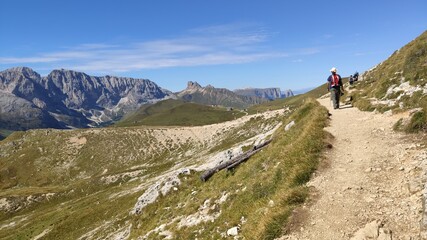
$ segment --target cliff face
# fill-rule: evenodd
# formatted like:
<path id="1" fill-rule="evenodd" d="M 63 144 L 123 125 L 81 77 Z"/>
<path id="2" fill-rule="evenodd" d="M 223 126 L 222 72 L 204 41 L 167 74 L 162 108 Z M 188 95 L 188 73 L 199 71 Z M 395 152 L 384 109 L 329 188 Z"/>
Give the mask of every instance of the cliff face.
<path id="1" fill-rule="evenodd" d="M 242 96 L 257 97 L 266 99 L 271 100 L 293 96 L 293 94 L 291 90 L 290 89 L 282 92 L 279 88 L 248 88 L 244 89 L 238 89 L 234 90 L 235 93 Z"/>
<path id="2" fill-rule="evenodd" d="M 291 97 L 295 95 L 294 94 L 292 90 L 290 89 L 286 90 L 285 90 L 281 92 L 281 98 Z"/>
<path id="3" fill-rule="evenodd" d="M 22 67 L 17 67 L 0 72 L 0 128 L 4 128 L 18 130 L 43 127 L 62 128 L 84 127 L 100 125 L 121 117 L 127 112 L 137 109 L 141 104 L 171 97 L 172 93 L 159 87 L 155 83 L 145 79 L 126 78 L 109 76 L 99 77 L 90 76 L 84 73 L 67 70 L 54 70 L 47 77 L 42 77 L 30 68 Z"/>

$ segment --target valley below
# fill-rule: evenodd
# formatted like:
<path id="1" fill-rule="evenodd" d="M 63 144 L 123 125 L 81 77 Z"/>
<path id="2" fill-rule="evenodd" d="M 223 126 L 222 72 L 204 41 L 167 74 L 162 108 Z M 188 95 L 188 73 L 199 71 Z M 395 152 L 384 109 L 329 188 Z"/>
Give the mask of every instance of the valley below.
<path id="1" fill-rule="evenodd" d="M 0 194 L 0 239 L 7 239 L 118 239 L 127 238 L 135 227 L 133 219 L 140 214 L 147 214 L 144 207 L 155 205 L 159 198 L 167 198 L 177 192 L 191 180 L 196 182 L 201 172 L 242 153 L 242 149 L 246 149 L 269 139 L 282 124 L 281 120 L 287 113 L 283 109 L 243 117 L 223 123 L 193 127 L 142 127 L 65 130 L 44 129 L 16 132 L 0 143 L 1 172 L 0 186 L 2 190 Z M 216 218 L 208 213 L 201 213 L 197 211 L 165 221 L 171 224 L 177 221 L 179 226 L 191 226 Z M 160 233 L 160 224 L 143 233 L 147 236 Z M 228 195 L 224 194 L 216 197 L 225 201 Z M 176 201 L 177 205 L 184 204 Z M 174 206 L 162 206 L 168 208 Z"/>

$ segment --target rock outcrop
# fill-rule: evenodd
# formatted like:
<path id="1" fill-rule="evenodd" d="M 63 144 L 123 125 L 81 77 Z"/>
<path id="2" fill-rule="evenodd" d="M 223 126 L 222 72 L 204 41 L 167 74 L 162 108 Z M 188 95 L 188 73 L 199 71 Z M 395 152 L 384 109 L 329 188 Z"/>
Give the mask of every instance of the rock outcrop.
<path id="1" fill-rule="evenodd" d="M 16 67 L 0 72 L 0 128 L 16 130 L 21 130 L 35 128 L 67 128 L 86 127 L 102 125 L 112 121 L 118 119 L 128 112 L 136 109 L 142 104 L 168 98 L 174 96 L 171 92 L 161 88 L 153 82 L 146 79 L 139 79 L 109 76 L 99 77 L 90 76 L 85 73 L 62 69 L 52 71 L 47 77 L 42 77 L 30 68 L 24 67 Z"/>
<path id="2" fill-rule="evenodd" d="M 235 93 L 242 96 L 254 97 L 265 98 L 263 99 L 273 100 L 293 96 L 293 94 L 291 90 L 281 91 L 280 88 L 247 88 L 243 89 L 238 89 L 234 90 Z"/>
<path id="3" fill-rule="evenodd" d="M 262 88 L 264 89 L 258 88 L 246 88 L 244 89 L 238 89 L 234 90 L 235 93 L 239 95 L 246 96 L 254 97 L 258 97 L 267 99 L 272 100 L 279 98 L 281 98 L 281 93 L 280 88 Z"/>
<path id="4" fill-rule="evenodd" d="M 351 240 L 363 240 L 367 239 L 382 240 L 392 240 L 392 233 L 390 230 L 383 228 L 383 224 L 377 221 L 373 221 L 373 222 L 366 224 L 367 225 L 363 228 L 362 228 L 355 233 L 354 237 L 351 238 Z"/>
<path id="5" fill-rule="evenodd" d="M 286 90 L 285 90 L 281 92 L 281 97 L 283 98 L 290 97 L 294 96 L 294 94 L 292 90 L 290 89 Z"/>

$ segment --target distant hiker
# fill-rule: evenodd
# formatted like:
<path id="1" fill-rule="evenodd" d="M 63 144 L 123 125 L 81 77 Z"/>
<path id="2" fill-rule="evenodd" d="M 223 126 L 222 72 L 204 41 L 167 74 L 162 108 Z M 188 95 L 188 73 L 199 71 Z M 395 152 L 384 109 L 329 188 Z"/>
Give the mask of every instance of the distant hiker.
<path id="1" fill-rule="evenodd" d="M 350 85 L 353 85 L 354 80 L 353 75 L 350 75 L 349 80 Z"/>
<path id="2" fill-rule="evenodd" d="M 339 108 L 340 98 L 341 95 L 344 94 L 344 90 L 341 77 L 338 73 L 337 75 L 337 69 L 334 67 L 330 70 L 331 74 L 327 80 L 328 87 L 328 91 L 332 92 L 331 93 L 331 101 L 332 99 L 334 109 L 338 109 Z"/>
<path id="3" fill-rule="evenodd" d="M 357 70 L 353 75 L 353 79 L 354 81 L 358 81 L 359 72 L 358 74 Z"/>

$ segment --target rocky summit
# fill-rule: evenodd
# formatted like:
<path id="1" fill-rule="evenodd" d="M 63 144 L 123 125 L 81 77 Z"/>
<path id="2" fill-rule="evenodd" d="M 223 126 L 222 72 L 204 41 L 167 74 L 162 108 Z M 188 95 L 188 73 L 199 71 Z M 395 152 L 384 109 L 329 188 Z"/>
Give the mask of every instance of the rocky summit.
<path id="1" fill-rule="evenodd" d="M 161 88 L 150 80 L 108 76 L 98 77 L 90 76 L 85 73 L 62 69 L 52 71 L 48 76 L 42 77 L 38 73 L 27 67 L 16 67 L 0 72 L 0 128 L 18 130 L 49 127 L 54 128 L 75 128 L 97 126 L 105 124 L 121 117 L 128 112 L 135 110 L 142 104 L 172 97 L 174 95 L 169 91 Z"/>

